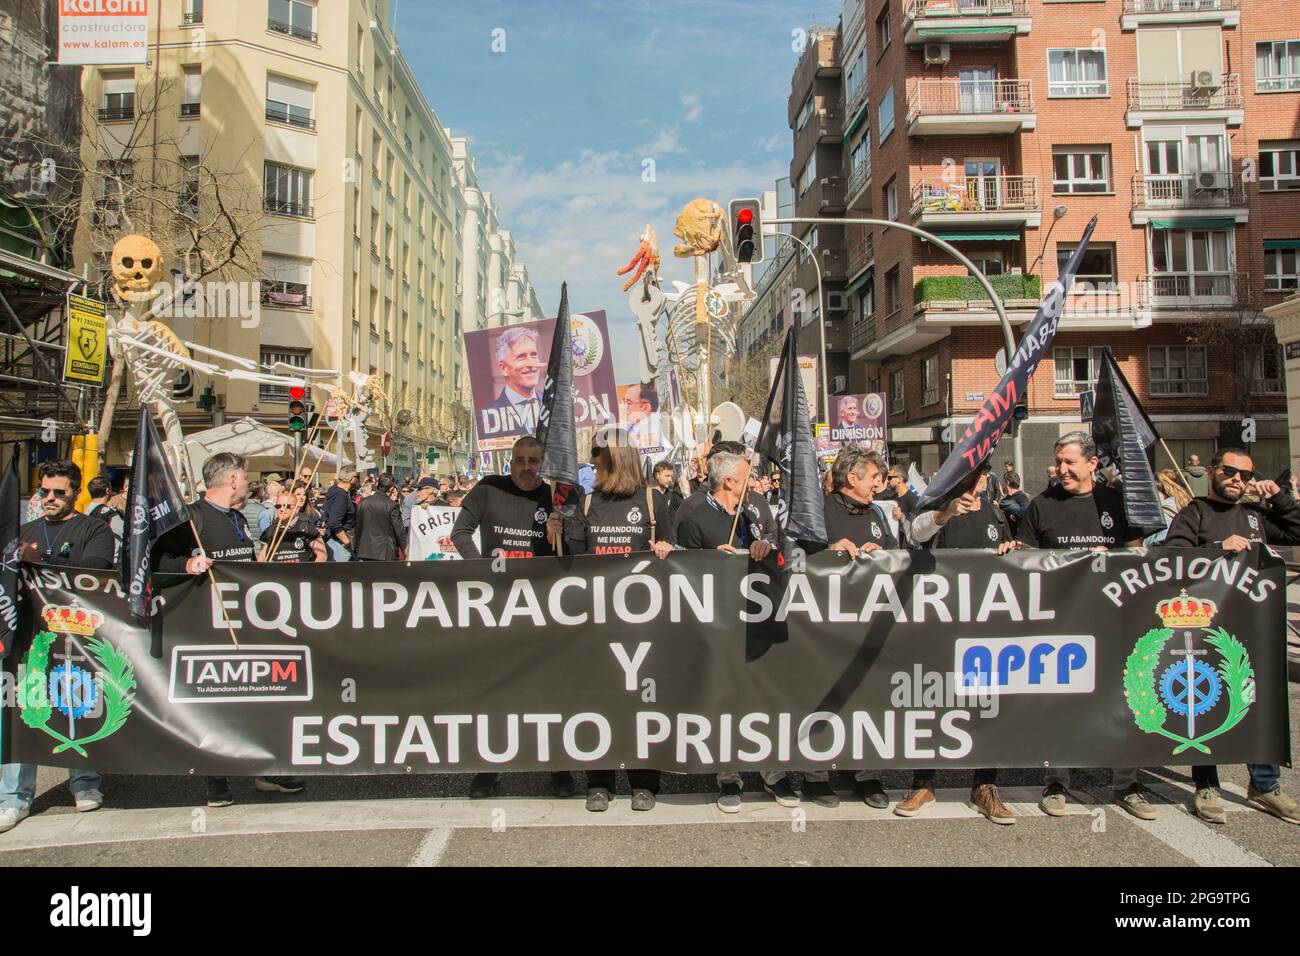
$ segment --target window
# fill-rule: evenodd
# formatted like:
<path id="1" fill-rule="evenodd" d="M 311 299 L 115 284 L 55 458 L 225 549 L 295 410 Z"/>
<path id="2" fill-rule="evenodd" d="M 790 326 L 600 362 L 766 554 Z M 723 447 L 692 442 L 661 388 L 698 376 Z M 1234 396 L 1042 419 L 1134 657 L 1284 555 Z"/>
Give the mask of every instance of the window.
<path id="1" fill-rule="evenodd" d="M 99 121 L 113 121 L 134 119 L 135 84 L 134 71 L 105 73 L 102 76 L 103 86 L 103 101 L 98 115 Z"/>
<path id="2" fill-rule="evenodd" d="M 1285 390 L 1282 350 L 1277 343 L 1264 343 L 1264 344 L 1249 346 L 1247 356 L 1249 371 L 1249 392 L 1253 395 L 1281 395 Z"/>
<path id="3" fill-rule="evenodd" d="M 1053 349 L 1054 365 L 1054 398 L 1071 398 L 1080 393 L 1093 389 L 1102 362 L 1103 349 L 1086 347 L 1059 347 Z"/>
<path id="4" fill-rule="evenodd" d="M 845 103 L 851 103 L 855 99 L 855 95 L 863 88 L 866 75 L 866 66 L 865 59 L 866 49 L 864 43 L 852 60 L 847 71 L 846 78 Z"/>
<path id="5" fill-rule="evenodd" d="M 269 0 L 268 9 L 268 30 L 315 42 L 317 35 L 315 28 L 316 5 L 314 0 Z"/>
<path id="6" fill-rule="evenodd" d="M 202 24 L 204 20 L 203 15 L 204 0 L 185 0 L 182 21 L 184 25 Z"/>
<path id="7" fill-rule="evenodd" d="M 297 80 L 271 75 L 267 75 L 266 120 L 287 124 L 306 129 L 315 129 L 314 112 L 314 101 L 315 89 L 313 85 Z"/>
<path id="8" fill-rule="evenodd" d="M 878 143 L 883 143 L 895 128 L 895 114 L 893 88 L 890 87 L 882 98 L 878 108 Z"/>
<path id="9" fill-rule="evenodd" d="M 1153 346 L 1148 348 L 1150 381 L 1150 394 L 1155 395 L 1204 395 L 1208 390 L 1206 351 L 1203 346 Z"/>
<path id="10" fill-rule="evenodd" d="M 264 166 L 264 206 L 267 211 L 284 215 L 303 217 L 310 217 L 312 211 L 311 204 L 311 172 L 268 162 Z"/>
<path id="11" fill-rule="evenodd" d="M 814 99 L 812 93 L 810 93 L 801 108 L 796 120 L 796 132 L 801 131 L 805 126 L 812 115 Z"/>
<path id="12" fill-rule="evenodd" d="M 887 316 L 901 309 L 900 271 L 898 266 L 886 272 L 886 298 Z"/>
<path id="13" fill-rule="evenodd" d="M 900 369 L 889 373 L 889 411 L 892 416 L 903 413 L 905 406 L 904 377 L 904 371 Z"/>
<path id="14" fill-rule="evenodd" d="M 1223 296 L 1233 293 L 1232 280 L 1234 237 L 1230 230 L 1179 229 L 1155 229 L 1152 235 L 1152 264 L 1156 275 L 1153 292 L 1158 296 Z"/>
<path id="15" fill-rule="evenodd" d="M 1285 40 L 1260 42 L 1256 43 L 1256 91 L 1261 93 L 1276 92 L 1300 91 L 1300 40 Z"/>
<path id="16" fill-rule="evenodd" d="M 884 195 L 887 219 L 892 221 L 897 219 L 898 215 L 897 184 L 895 176 L 886 185 L 884 189 Z"/>
<path id="17" fill-rule="evenodd" d="M 1300 190 L 1300 141 L 1261 143 L 1259 171 L 1260 191 L 1277 191 Z"/>
<path id="18" fill-rule="evenodd" d="M 275 346 L 262 348 L 260 352 L 260 361 L 263 368 L 270 368 L 278 362 L 298 368 L 309 368 L 311 351 L 307 349 L 299 349 Z M 276 403 L 288 403 L 290 399 L 288 386 L 259 384 L 259 402 Z"/>
<path id="19" fill-rule="evenodd" d="M 864 137 L 851 149 L 851 175 L 857 175 L 870 164 L 869 137 Z"/>
<path id="20" fill-rule="evenodd" d="M 922 407 L 937 403 L 940 399 L 939 372 L 939 357 L 937 353 L 923 359 L 921 367 L 922 395 Z"/>
<path id="21" fill-rule="evenodd" d="M 1049 69 L 1049 97 L 1088 97 L 1109 96 L 1105 49 L 1083 48 L 1048 49 Z"/>
<path id="22" fill-rule="evenodd" d="M 1114 243 L 1090 243 L 1079 266 L 1072 291 L 1083 292 L 1102 290 L 1113 291 L 1117 289 L 1117 279 L 1115 263 L 1116 252 Z M 1057 247 L 1058 276 L 1065 267 L 1070 257 L 1075 250 L 1076 244 L 1058 242 Z"/>
<path id="23" fill-rule="evenodd" d="M 810 231 L 808 239 L 808 244 L 811 249 L 816 250 L 818 247 L 818 229 L 815 225 Z"/>
<path id="24" fill-rule="evenodd" d="M 1266 243 L 1265 256 L 1265 289 L 1271 291 L 1294 291 L 1300 288 L 1300 239 L 1296 240 L 1274 240 Z M 1271 245 L 1276 246 L 1289 245 L 1289 248 L 1267 248 Z"/>
<path id="25" fill-rule="evenodd" d="M 264 255 L 261 264 L 261 301 L 265 304 L 277 307 L 300 308 L 310 307 L 311 263 L 307 261 L 278 256 Z"/>
<path id="26" fill-rule="evenodd" d="M 968 252 L 967 256 L 976 267 L 986 276 L 1000 275 L 1005 272 L 1003 254 L 999 251 L 993 250 L 979 251 L 973 250 Z"/>
<path id="27" fill-rule="evenodd" d="M 882 52 L 889 46 L 892 40 L 892 32 L 890 20 L 890 12 L 887 4 L 877 20 L 878 35 L 880 42 L 880 48 Z"/>
<path id="28" fill-rule="evenodd" d="M 1059 146 L 1053 148 L 1053 188 L 1055 193 L 1067 194 L 1080 193 L 1102 193 L 1111 191 L 1109 146 Z"/>
<path id="29" fill-rule="evenodd" d="M 801 198 L 807 192 L 816 178 L 816 153 L 814 150 L 798 179 L 798 194 Z"/>
<path id="30" fill-rule="evenodd" d="M 201 66 L 185 66 L 183 70 L 184 78 L 183 98 L 180 109 L 182 117 L 199 115 L 200 111 L 202 80 Z"/>

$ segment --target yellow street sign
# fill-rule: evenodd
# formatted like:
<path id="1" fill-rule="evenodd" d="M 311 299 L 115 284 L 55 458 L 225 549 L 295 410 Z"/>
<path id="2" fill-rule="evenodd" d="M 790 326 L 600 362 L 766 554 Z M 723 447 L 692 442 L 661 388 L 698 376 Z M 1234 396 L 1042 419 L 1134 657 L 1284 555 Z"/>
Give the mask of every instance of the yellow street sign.
<path id="1" fill-rule="evenodd" d="M 67 297 L 68 335 L 65 352 L 64 379 L 101 385 L 104 380 L 107 355 L 107 333 L 106 308 L 103 302 L 69 293 Z"/>

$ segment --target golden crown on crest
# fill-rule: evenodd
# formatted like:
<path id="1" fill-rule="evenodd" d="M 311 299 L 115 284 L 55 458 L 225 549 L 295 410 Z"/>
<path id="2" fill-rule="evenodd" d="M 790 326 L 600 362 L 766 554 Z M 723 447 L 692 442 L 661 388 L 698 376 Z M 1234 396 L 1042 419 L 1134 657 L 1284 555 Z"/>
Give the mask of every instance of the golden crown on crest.
<path id="1" fill-rule="evenodd" d="M 48 629 L 53 632 L 86 636 L 93 635 L 95 631 L 104 621 L 104 617 L 101 613 L 75 605 L 48 605 L 41 611 Z"/>
<path id="2" fill-rule="evenodd" d="M 1207 627 L 1218 610 L 1216 603 L 1207 599 L 1189 598 L 1184 588 L 1179 597 L 1167 599 L 1158 603 L 1156 611 L 1167 627 Z"/>

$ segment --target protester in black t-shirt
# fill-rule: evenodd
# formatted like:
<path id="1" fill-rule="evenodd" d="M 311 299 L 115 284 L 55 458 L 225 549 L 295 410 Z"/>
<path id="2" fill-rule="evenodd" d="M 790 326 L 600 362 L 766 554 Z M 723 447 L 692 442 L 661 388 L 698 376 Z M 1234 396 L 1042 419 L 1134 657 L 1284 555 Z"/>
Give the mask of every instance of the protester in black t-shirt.
<path id="1" fill-rule="evenodd" d="M 764 540 L 775 548 L 779 541 L 779 527 L 775 512 L 762 495 L 746 490 L 744 501 L 745 515 L 754 528 L 754 540 Z M 677 532 L 688 515 L 705 505 L 708 493 L 708 486 L 701 486 L 685 499 L 673 515 L 673 541 L 687 548 L 694 545 L 682 544 L 677 537 Z M 749 454 L 747 448 L 739 442 L 719 441 L 712 445 L 705 460 L 705 471 L 715 453 L 725 453 L 744 458 Z"/>
<path id="2" fill-rule="evenodd" d="M 1211 461 L 1208 496 L 1195 498 L 1172 520 L 1163 546 L 1176 547 L 1220 548 L 1235 553 L 1251 549 L 1254 544 L 1273 543 L 1292 544 L 1300 540 L 1300 510 L 1289 487 L 1257 478 L 1251 458 L 1245 451 L 1235 448 L 1220 448 Z M 1248 800 L 1270 813 L 1290 823 L 1300 823 L 1300 803 L 1280 791 L 1280 765 L 1248 764 Z M 1194 765 L 1191 772 L 1196 789 L 1193 808 L 1198 817 L 1211 823 L 1226 824 L 1227 817 L 1219 797 L 1219 776 L 1215 765 Z M 1247 489 L 1265 499 L 1266 507 L 1240 501 Z"/>
<path id="3" fill-rule="evenodd" d="M 1003 483 L 1006 492 L 998 503 L 999 507 L 1007 517 L 1013 538 L 1017 532 L 1019 525 L 1030 503 L 1030 499 L 1021 489 L 1021 480 L 1019 474 L 1013 471 L 1004 472 Z"/>
<path id="4" fill-rule="evenodd" d="M 201 468 L 205 491 L 203 497 L 188 506 L 191 521 L 177 526 L 159 540 L 153 559 L 156 570 L 183 572 L 196 576 L 208 573 L 216 561 L 255 561 L 260 550 L 239 509 L 248 492 L 245 458 L 237 454 L 221 452 L 209 458 Z M 258 791 L 291 794 L 306 790 L 305 778 L 288 776 L 259 776 L 253 781 Z M 224 808 L 236 802 L 227 777 L 213 777 L 207 779 L 207 806 Z"/>
<path id="5" fill-rule="evenodd" d="M 516 441 L 512 451 L 511 472 L 508 476 L 486 476 L 465 496 L 450 538 L 462 558 L 498 557 L 515 558 L 553 555 L 555 551 L 546 531 L 547 519 L 552 509 L 551 488 L 543 482 L 538 473 L 541 464 L 542 446 L 535 438 L 527 436 Z M 474 544 L 473 534 L 476 529 L 480 532 L 483 555 Z"/>
<path id="6" fill-rule="evenodd" d="M 1127 525 L 1122 497 L 1115 491 L 1096 483 L 1098 460 L 1091 435 L 1075 430 L 1060 437 L 1055 445 L 1055 467 L 1058 483 L 1032 500 L 1017 531 L 1016 540 L 1002 544 L 997 551 L 1001 553 L 1026 547 L 1105 550 L 1117 547 L 1135 547 L 1141 544 L 1141 537 Z M 1138 819 L 1153 820 L 1157 816 L 1137 778 L 1137 768 L 1113 768 L 1112 784 L 1117 804 Z M 1048 816 L 1064 816 L 1068 811 L 1070 768 L 1054 768 L 1048 771 L 1040 807 Z"/>
<path id="7" fill-rule="evenodd" d="M 91 499 L 83 512 L 88 516 L 100 520 L 108 524 L 116 542 L 114 561 L 115 566 L 119 557 L 124 528 L 124 512 L 113 505 L 111 500 L 112 488 L 110 481 L 105 476 L 97 476 L 90 479 L 86 489 Z"/>
<path id="8" fill-rule="evenodd" d="M 81 468 L 67 459 L 42 463 L 39 471 L 40 485 L 37 493 L 43 516 L 20 526 L 18 560 L 35 565 L 110 570 L 114 560 L 114 539 L 108 523 L 75 511 L 75 501 L 81 489 Z M 12 763 L 0 768 L 0 832 L 8 831 L 28 816 L 36 791 L 37 764 Z M 93 770 L 68 769 L 68 781 L 78 812 L 96 811 L 103 803 L 102 777 Z"/>
<path id="9" fill-rule="evenodd" d="M 328 556 L 317 521 L 309 514 L 304 511 L 294 514 L 298 501 L 291 492 L 281 492 L 274 505 L 276 517 L 260 538 L 263 545 L 259 559 L 263 561 L 270 560 L 275 563 L 306 563 L 328 561 Z M 271 544 L 279 540 L 273 555 L 268 556 Z"/>
<path id="10" fill-rule="evenodd" d="M 652 473 L 654 495 L 657 500 L 661 498 L 668 511 L 670 523 L 662 529 L 663 537 L 668 538 L 671 534 L 671 518 L 684 499 L 682 494 L 673 481 L 674 466 L 666 461 L 661 461 L 654 466 Z"/>
<path id="11" fill-rule="evenodd" d="M 880 502 L 895 501 L 901 509 L 905 516 L 910 516 L 918 500 L 917 496 L 907 485 L 902 470 L 895 466 L 888 469 L 886 477 L 886 489 L 876 496 Z"/>
<path id="12" fill-rule="evenodd" d="M 585 497 L 576 515 L 568 519 L 554 512 L 547 523 L 550 535 L 563 533 L 568 551 L 573 554 L 628 554 L 651 551 L 662 559 L 672 552 L 673 546 L 662 537 L 669 515 L 662 496 L 652 496 L 646 484 L 638 450 L 631 445 L 627 432 L 618 428 L 605 428 L 594 436 L 590 459 L 595 471 L 594 490 Z M 659 770 L 628 767 L 627 772 L 630 787 L 632 809 L 646 811 L 653 808 L 660 783 Z M 607 811 L 615 789 L 617 769 L 588 770 L 586 809 L 595 812 Z"/>

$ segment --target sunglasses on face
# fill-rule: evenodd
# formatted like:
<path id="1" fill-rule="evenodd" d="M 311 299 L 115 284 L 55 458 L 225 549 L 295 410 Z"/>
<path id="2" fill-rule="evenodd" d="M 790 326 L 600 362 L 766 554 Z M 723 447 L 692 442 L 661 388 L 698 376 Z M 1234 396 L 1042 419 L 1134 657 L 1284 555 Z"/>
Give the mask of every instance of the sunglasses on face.
<path id="1" fill-rule="evenodd" d="M 1240 469 L 1226 465 L 1220 465 L 1219 468 L 1225 478 L 1230 479 L 1240 476 L 1243 482 L 1250 482 L 1256 479 L 1257 475 L 1257 471 L 1246 469 Z"/>
<path id="2" fill-rule="evenodd" d="M 70 492 L 64 489 L 54 489 L 41 487 L 37 493 L 40 498 L 44 498 L 50 495 L 60 499 L 65 498 Z"/>

